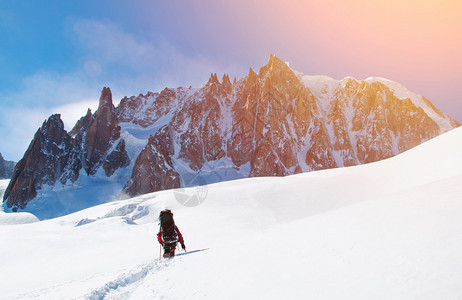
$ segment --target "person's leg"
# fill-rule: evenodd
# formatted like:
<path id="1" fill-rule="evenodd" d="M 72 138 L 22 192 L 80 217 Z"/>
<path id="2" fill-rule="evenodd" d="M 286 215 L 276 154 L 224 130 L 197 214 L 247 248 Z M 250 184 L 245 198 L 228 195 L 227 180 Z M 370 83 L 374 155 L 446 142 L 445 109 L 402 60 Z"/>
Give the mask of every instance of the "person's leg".
<path id="1" fill-rule="evenodd" d="M 170 253 L 171 253 L 171 257 L 175 256 L 175 252 L 177 244 L 176 242 L 172 244 L 172 247 Z"/>
<path id="2" fill-rule="evenodd" d="M 176 244 L 178 243 L 169 243 L 164 245 L 164 253 L 163 257 L 173 257 L 175 254 Z"/>
<path id="3" fill-rule="evenodd" d="M 164 244 L 164 252 L 163 257 L 165 258 L 170 257 L 170 245 L 168 244 Z"/>

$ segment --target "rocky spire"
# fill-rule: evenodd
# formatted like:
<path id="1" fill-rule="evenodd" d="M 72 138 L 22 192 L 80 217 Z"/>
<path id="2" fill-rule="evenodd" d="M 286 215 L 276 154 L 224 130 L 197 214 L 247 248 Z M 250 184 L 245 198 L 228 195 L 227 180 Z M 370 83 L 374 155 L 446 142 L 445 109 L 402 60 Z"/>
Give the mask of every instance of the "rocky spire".
<path id="1" fill-rule="evenodd" d="M 53 185 L 59 180 L 64 183 L 68 180 L 74 181 L 77 179 L 80 168 L 80 163 L 76 156 L 76 149 L 71 137 L 64 129 L 64 125 L 58 113 L 51 116 L 43 123 L 41 127 L 36 133 L 23 158 L 19 161 L 14 170 L 12 178 L 4 194 L 4 201 L 7 200 L 7 206 L 15 209 L 20 208 L 24 208 L 29 200 L 37 196 L 37 190 L 46 184 Z"/>
<path id="2" fill-rule="evenodd" d="M 223 74 L 222 80 L 222 84 L 225 85 L 231 85 L 230 78 L 229 80 L 229 75 L 225 73 L 226 74 Z"/>
<path id="3" fill-rule="evenodd" d="M 249 68 L 249 72 L 247 78 L 247 85 L 256 83 L 257 79 L 257 75 L 253 70 L 252 68 Z"/>
<path id="4" fill-rule="evenodd" d="M 79 131 L 83 129 L 86 130 L 88 127 L 92 119 L 92 115 L 91 110 L 89 107 L 85 116 L 80 118 L 77 122 L 73 129 L 68 133 L 73 136 L 79 133 Z"/>
<path id="5" fill-rule="evenodd" d="M 229 76 L 228 74 L 224 74 L 222 80 L 222 86 L 224 90 L 228 93 L 231 92 L 232 86 L 231 82 L 230 81 Z"/>
<path id="6" fill-rule="evenodd" d="M 219 84 L 219 81 L 216 73 L 212 73 L 206 85 Z"/>
<path id="7" fill-rule="evenodd" d="M 106 106 L 112 106 L 113 104 L 112 97 L 112 93 L 109 87 L 104 87 L 101 93 L 101 95 L 99 101 L 99 105 L 98 109 L 99 109 Z"/>
<path id="8" fill-rule="evenodd" d="M 19 208 L 25 208 L 29 200 L 38 196 L 37 192 L 44 185 L 54 186 L 58 181 L 64 184 L 68 181 L 75 182 L 79 176 L 80 171 L 83 167 L 88 175 L 94 175 L 101 166 L 109 177 L 119 168 L 127 167 L 130 163 L 130 159 L 125 149 L 126 145 L 124 140 L 120 138 L 120 129 L 112 101 L 112 95 L 109 88 L 104 88 L 101 94 L 98 109 L 93 115 L 88 108 L 87 114 L 78 121 L 70 134 L 66 132 L 59 114 L 51 115 L 38 130 L 24 156 L 15 167 L 11 181 L 4 195 L 7 205 L 15 210 Z"/>
<path id="9" fill-rule="evenodd" d="M 277 74 L 284 74 L 284 76 L 296 77 L 295 75 L 288 65 L 283 61 L 276 56 L 271 54 L 268 61 L 266 65 L 260 68 L 259 73 L 259 77 L 263 77 L 266 75 L 273 76 Z"/>
<path id="10" fill-rule="evenodd" d="M 99 106 L 88 125 L 84 139 L 82 139 L 83 147 L 85 150 L 83 163 L 85 170 L 89 175 L 93 175 L 102 164 L 106 156 L 108 150 L 112 143 L 120 137 L 120 126 L 118 126 L 118 121 L 112 101 L 112 94 L 110 88 L 103 88 L 99 102 Z"/>
<path id="11" fill-rule="evenodd" d="M 329 96 L 314 90 L 321 87 L 317 81 L 313 88 L 276 55 L 270 55 L 268 63 L 256 73 L 251 69 L 246 77 L 230 85 L 229 75 L 225 74 L 220 84 L 216 74 L 211 74 L 207 84 L 197 91 L 192 91 L 182 88 L 166 89 L 159 93 L 135 96 L 123 99 L 116 110 L 113 105 L 111 89 L 107 88 L 102 89 L 98 110 L 93 114 L 89 110 L 72 131 L 73 136 L 67 137 L 58 116 L 52 116 L 37 134 L 23 160 L 19 162 L 9 188 L 9 205 L 22 208 L 41 184 L 76 178 L 80 162 L 90 176 L 102 168 L 109 177 L 119 168 L 131 165 L 126 150 L 130 148 L 130 153 L 138 153 L 138 141 L 120 139 L 119 121 L 152 134 L 139 155 L 124 189 L 124 194 L 135 195 L 180 186 L 180 166 L 188 165 L 189 169 L 198 174 L 225 161 L 231 161 L 230 168 L 240 176 L 279 176 L 328 168 L 356 165 L 390 157 L 408 149 L 441 133 L 438 119 L 433 120 L 410 100 L 397 98 L 391 89 L 380 83 L 345 79 Z M 74 144 L 78 155 L 69 156 L 59 150 L 69 148 L 68 139 Z M 447 116 L 428 105 L 442 118 Z M 228 180 L 220 173 L 217 180 Z M 459 126 L 454 120 L 449 126 Z M 152 125 L 163 123 L 161 128 Z M 230 87 L 231 93 L 224 87 Z"/>

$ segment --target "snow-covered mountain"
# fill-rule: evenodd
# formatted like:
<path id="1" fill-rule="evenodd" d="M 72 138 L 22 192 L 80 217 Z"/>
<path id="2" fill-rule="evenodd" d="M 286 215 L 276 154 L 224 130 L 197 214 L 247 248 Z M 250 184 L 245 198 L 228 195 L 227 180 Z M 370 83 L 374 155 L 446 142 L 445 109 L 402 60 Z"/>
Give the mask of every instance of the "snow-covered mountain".
<path id="1" fill-rule="evenodd" d="M 249 177 L 282 176 L 304 172 L 369 163 L 394 156 L 459 125 L 456 121 L 439 111 L 426 99 L 389 80 L 373 77 L 362 81 L 349 78 L 338 81 L 325 77 L 304 76 L 272 54 L 267 64 L 256 73 L 251 68 L 244 78 L 231 82 L 226 74 L 220 82 L 215 73 L 200 89 L 188 88 L 165 89 L 161 92 L 124 98 L 116 108 L 112 103 L 112 95 L 108 88 L 103 89 L 98 109 L 93 115 L 90 110 L 69 133 L 65 131 L 58 114 L 49 118 L 38 131 L 24 157 L 19 163 L 4 197 L 8 208 L 32 211 L 41 218 L 53 217 L 108 200 L 110 192 L 114 199 L 119 196 L 130 197 L 155 191 Z M 99 192 L 88 194 L 89 188 Z"/>
<path id="2" fill-rule="evenodd" d="M 0 226 L 0 290 L 3 299 L 285 299 L 462 299 L 462 253 L 462 228 L 459 223 L 462 218 L 462 156 L 462 128 L 457 128 L 395 157 L 366 165 L 318 171 L 283 177 L 250 178 L 208 185 L 206 200 L 193 208 L 181 205 L 177 200 L 177 193 L 197 193 L 198 188 L 162 191 L 125 200 L 108 203 L 56 219 L 27 224 Z M 168 260 L 159 259 L 159 247 L 156 240 L 158 212 L 167 206 L 174 211 L 176 223 L 183 234 L 188 250 L 209 249 Z M 25 220 L 25 215 L 0 213 L 0 221 L 9 216 L 9 222 Z"/>
<path id="3" fill-rule="evenodd" d="M 0 154 L 0 179 L 11 178 L 15 166 L 15 162 L 11 161 L 5 161 L 1 153 Z"/>

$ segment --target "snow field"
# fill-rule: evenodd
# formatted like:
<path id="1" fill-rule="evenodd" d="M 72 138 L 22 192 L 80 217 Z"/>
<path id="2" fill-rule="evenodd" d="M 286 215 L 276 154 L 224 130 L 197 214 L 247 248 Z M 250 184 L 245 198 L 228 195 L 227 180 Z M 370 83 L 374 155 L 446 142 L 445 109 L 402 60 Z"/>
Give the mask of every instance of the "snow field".
<path id="1" fill-rule="evenodd" d="M 176 200 L 172 191 L 158 192 L 127 200 L 108 203 L 59 218 L 28 224 L 0 226 L 0 289 L 3 299 L 179 299 L 262 299 L 301 298 L 324 299 L 462 299 L 462 224 L 462 187 L 460 183 L 462 179 L 462 131 L 460 127 L 394 158 L 366 165 L 301 174 L 280 178 L 252 178 L 208 185 L 207 198 L 202 205 L 190 208 L 181 206 Z M 184 236 L 187 250 L 210 248 L 209 250 L 177 257 L 171 260 L 159 259 L 159 248 L 155 235 L 158 229 L 157 214 L 165 207 L 172 209 L 177 224 Z"/>

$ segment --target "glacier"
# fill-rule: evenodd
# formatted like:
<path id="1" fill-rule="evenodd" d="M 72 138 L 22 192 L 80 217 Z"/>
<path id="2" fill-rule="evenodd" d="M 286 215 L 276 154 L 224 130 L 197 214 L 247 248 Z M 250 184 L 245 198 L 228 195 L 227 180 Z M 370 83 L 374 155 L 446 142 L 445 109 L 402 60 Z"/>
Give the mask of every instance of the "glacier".
<path id="1" fill-rule="evenodd" d="M 460 222 L 462 215 L 462 156 L 462 128 L 457 128 L 392 158 L 364 165 L 279 177 L 250 178 L 207 185 L 207 197 L 202 204 L 192 207 L 183 206 L 176 200 L 174 190 L 156 192 L 121 201 L 110 202 L 58 218 L 27 224 L 0 225 L 0 289 L 3 299 L 216 299 L 295 298 L 330 299 L 455 299 L 462 298 L 462 253 L 462 229 Z M 165 207 L 173 210 L 177 224 L 184 236 L 187 250 L 210 249 L 168 260 L 159 258 L 159 248 L 155 235 L 158 230 L 157 214 Z M 0 221 L 9 214 L 0 213 Z"/>

